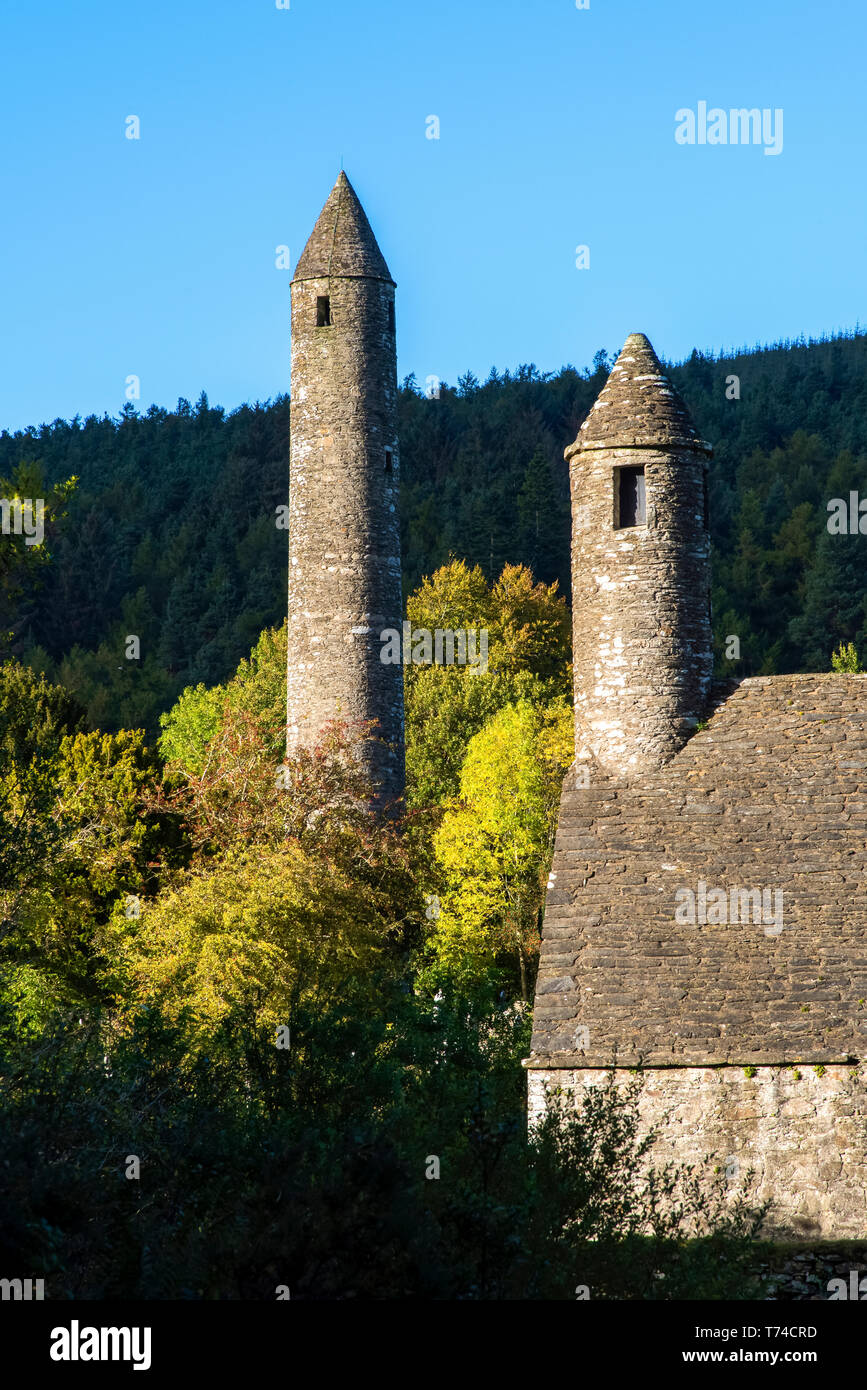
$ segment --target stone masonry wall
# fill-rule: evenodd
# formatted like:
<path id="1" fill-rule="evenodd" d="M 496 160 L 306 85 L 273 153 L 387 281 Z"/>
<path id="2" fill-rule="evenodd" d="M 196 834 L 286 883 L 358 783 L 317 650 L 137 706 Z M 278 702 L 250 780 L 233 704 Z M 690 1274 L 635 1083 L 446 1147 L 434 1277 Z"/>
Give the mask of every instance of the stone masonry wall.
<path id="1" fill-rule="evenodd" d="M 659 767 L 678 750 L 703 715 L 712 673 L 712 648 L 709 595 L 709 537 L 704 518 L 706 455 L 696 449 L 655 447 L 592 447 L 579 449 L 571 458 L 574 688 L 577 758 L 595 757 L 604 769 L 621 776 L 634 776 L 646 768 Z M 617 529 L 613 526 L 619 467 L 645 467 L 647 525 Z"/>
<path id="2" fill-rule="evenodd" d="M 669 1162 L 701 1165 L 708 1157 L 725 1170 L 728 1163 L 732 1192 L 750 1167 L 756 1170 L 748 1191 L 755 1201 L 774 1200 L 766 1221 L 766 1234 L 801 1239 L 860 1239 L 867 1236 L 867 1067 L 833 1065 L 818 1074 L 815 1068 L 758 1067 L 753 1077 L 740 1067 L 648 1069 L 640 1073 L 644 1083 L 639 1102 L 642 1132 L 658 1126 L 661 1135 L 647 1158 L 655 1168 Z M 600 1069 L 528 1070 L 528 1103 L 531 1123 L 544 1113 L 546 1090 L 560 1088 L 569 1102 L 579 1105 L 584 1088 L 604 1084 L 610 1072 Z M 636 1074 L 615 1069 L 616 1084 L 627 1084 Z"/>
<path id="3" fill-rule="evenodd" d="M 399 469 L 396 410 L 397 394 L 393 283 L 384 279 L 334 276 L 294 281 L 292 289 L 292 365 L 287 749 L 312 743 L 327 720 L 377 721 L 379 740 L 360 745 L 361 756 L 387 802 L 402 795 L 404 784 L 403 725 L 403 674 L 401 666 L 381 663 L 381 630 L 401 627 L 400 537 L 398 507 Z M 316 327 L 317 296 L 330 296 L 331 326 Z"/>

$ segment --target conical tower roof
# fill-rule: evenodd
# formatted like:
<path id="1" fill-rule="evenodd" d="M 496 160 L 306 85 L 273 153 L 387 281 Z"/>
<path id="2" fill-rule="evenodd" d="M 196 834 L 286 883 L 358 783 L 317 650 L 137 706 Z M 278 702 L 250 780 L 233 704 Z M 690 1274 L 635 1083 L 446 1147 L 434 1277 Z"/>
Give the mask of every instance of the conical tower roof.
<path id="1" fill-rule="evenodd" d="M 711 447 L 700 439 L 691 422 L 687 409 L 678 392 L 668 378 L 649 340 L 643 333 L 629 334 L 609 376 L 594 405 L 581 426 L 576 441 L 566 452 L 567 458 L 585 449 L 638 446 L 687 447 L 710 453 Z"/>
<path id="2" fill-rule="evenodd" d="M 294 281 L 326 277 L 373 278 L 394 283 L 361 204 L 346 174 L 341 171 L 295 269 Z"/>

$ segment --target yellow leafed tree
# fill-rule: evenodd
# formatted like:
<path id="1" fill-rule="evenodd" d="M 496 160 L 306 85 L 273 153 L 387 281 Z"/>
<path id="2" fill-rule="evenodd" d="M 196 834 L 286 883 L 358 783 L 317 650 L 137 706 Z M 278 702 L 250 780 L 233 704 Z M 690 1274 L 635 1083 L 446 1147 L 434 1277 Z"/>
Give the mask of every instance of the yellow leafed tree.
<path id="1" fill-rule="evenodd" d="M 471 741 L 460 776 L 461 800 L 447 812 L 434 840 L 435 854 L 447 882 L 440 915 L 430 941 L 433 980 L 442 977 L 470 987 L 506 964 L 527 1000 L 538 951 L 544 891 L 552 847 L 561 779 L 573 756 L 572 714 L 565 698 L 540 709 L 524 701 L 500 710 Z"/>

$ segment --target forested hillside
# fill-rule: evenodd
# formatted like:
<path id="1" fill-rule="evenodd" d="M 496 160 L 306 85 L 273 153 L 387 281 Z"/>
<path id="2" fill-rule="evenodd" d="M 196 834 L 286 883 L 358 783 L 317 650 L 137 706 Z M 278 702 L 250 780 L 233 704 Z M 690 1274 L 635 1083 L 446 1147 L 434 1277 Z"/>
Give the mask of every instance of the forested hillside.
<path id="1" fill-rule="evenodd" d="M 6 654 L 15 654 L 77 694 L 92 724 L 107 731 L 142 726 L 154 733 L 160 715 L 189 684 L 215 685 L 228 677 L 265 627 L 279 625 L 285 613 L 286 532 L 277 527 L 277 507 L 288 501 L 289 399 L 243 407 L 228 415 L 201 396 L 195 407 L 183 399 L 172 413 L 155 407 L 139 416 L 129 404 L 118 419 L 76 419 L 0 436 L 0 479 L 12 480 L 22 465 L 39 465 L 45 493 L 76 477 L 64 514 L 47 524 L 49 562 L 39 567 L 39 584 L 4 585 Z M 828 668 L 831 649 L 844 638 L 867 649 L 865 565 L 867 538 L 827 534 L 827 502 L 854 489 L 867 493 L 867 334 L 788 344 L 716 358 L 697 352 L 671 371 L 703 436 L 716 446 L 711 475 L 715 637 L 720 669 L 736 674 Z M 584 374 L 570 367 L 544 377 L 531 365 L 480 382 L 469 374 L 428 400 L 408 378 L 400 391 L 404 581 L 407 594 L 453 554 L 479 566 L 491 580 L 509 563 L 524 564 L 569 595 L 568 471 L 562 455 L 602 385 L 611 360 L 602 351 Z M 741 638 L 741 660 L 726 661 L 724 650 L 729 635 Z M 126 659 L 127 636 L 140 637 L 141 659 Z"/>
<path id="2" fill-rule="evenodd" d="M 45 498 L 45 546 L 11 535 L 0 549 L 0 643 L 27 661 L 0 660 L 0 1129 L 5 1133 L 0 1238 L 3 1267 L 46 1278 L 52 1297 L 190 1299 L 305 1298 L 568 1299 L 584 1286 L 597 1298 L 760 1298 L 754 1239 L 766 1212 L 712 1160 L 702 1172 L 656 1167 L 637 1112 L 640 1086 L 591 1088 L 581 1110 L 551 1110 L 540 1127 L 527 1127 L 523 1068 L 560 785 L 574 750 L 569 688 L 570 616 L 554 580 L 568 593 L 568 486 L 563 451 L 603 383 L 609 361 L 599 353 L 593 371 L 466 378 L 429 401 L 408 380 L 401 390 L 406 615 L 416 627 L 486 627 L 490 669 L 432 663 L 405 668 L 408 793 L 401 821 L 373 815 L 345 726 L 326 729 L 318 746 L 285 757 L 286 533 L 275 525 L 288 494 L 288 398 L 226 414 L 206 402 L 0 437 L 0 497 Z M 865 651 L 864 536 L 828 534 L 827 500 L 864 487 L 865 337 L 709 359 L 696 354 L 674 372 L 702 433 L 716 444 L 712 486 L 716 628 L 721 670 L 829 669 L 832 648 L 851 638 Z M 740 663 L 723 658 L 727 636 L 741 637 Z"/>

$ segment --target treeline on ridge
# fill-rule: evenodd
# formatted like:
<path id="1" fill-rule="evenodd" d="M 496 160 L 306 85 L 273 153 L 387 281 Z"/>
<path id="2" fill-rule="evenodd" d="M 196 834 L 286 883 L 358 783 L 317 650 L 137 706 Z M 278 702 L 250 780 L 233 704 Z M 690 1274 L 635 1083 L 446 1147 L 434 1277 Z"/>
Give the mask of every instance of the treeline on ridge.
<path id="1" fill-rule="evenodd" d="M 175 410 L 124 408 L 119 417 L 55 422 L 0 436 L 0 476 L 6 489 L 41 483 L 46 494 L 75 476 L 76 484 L 47 529 L 49 560 L 39 567 L 38 583 L 0 583 L 5 654 L 17 657 L 75 693 L 93 726 L 109 732 L 136 726 L 155 734 L 160 716 L 186 686 L 226 681 L 266 627 L 279 626 L 286 611 L 286 531 L 277 527 L 277 509 L 288 501 L 289 397 L 224 412 L 202 394 L 195 406 L 182 399 Z M 867 648 L 864 536 L 829 536 L 827 503 L 863 486 L 867 429 L 867 335 L 857 332 L 816 342 L 789 343 L 718 357 L 697 352 L 671 371 L 701 434 L 716 447 L 711 467 L 714 633 L 720 675 L 828 669 L 831 650 L 844 639 Z M 563 453 L 603 384 L 613 359 L 600 350 L 591 369 L 542 375 L 532 364 L 479 381 L 470 372 L 429 400 L 408 377 L 400 389 L 404 593 L 456 554 L 495 580 L 506 564 L 522 564 L 569 596 L 569 484 Z M 740 638 L 740 660 L 724 657 L 728 636 Z M 126 638 L 140 638 L 140 660 L 127 660 Z"/>

